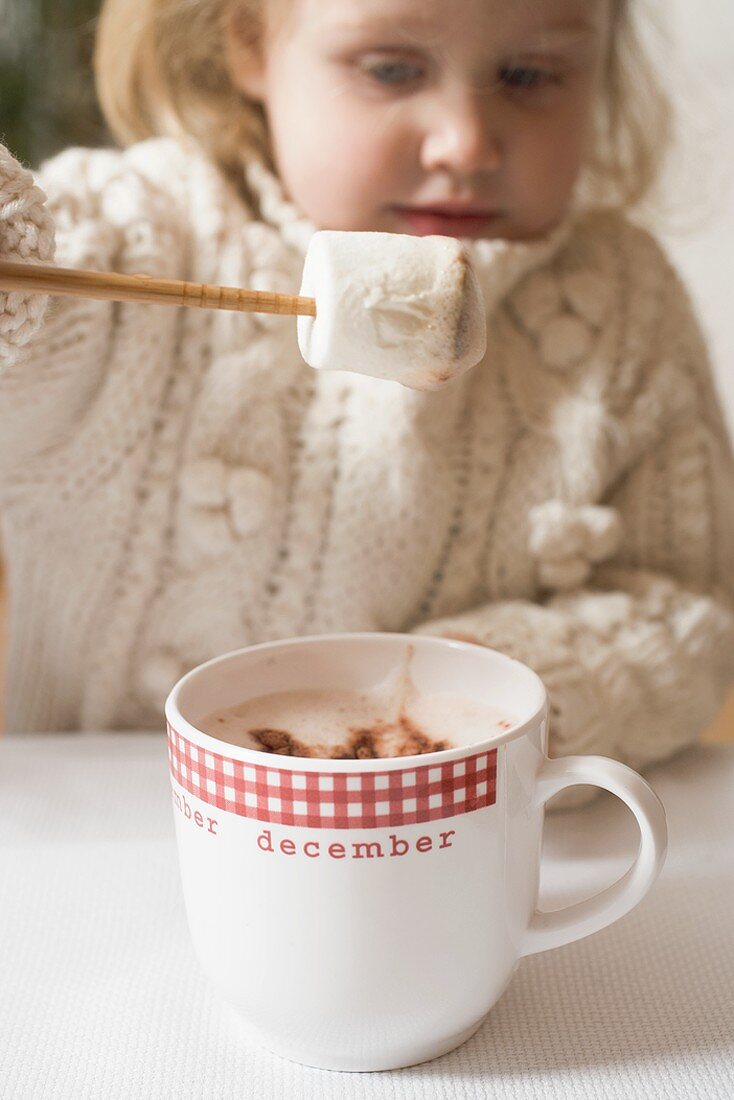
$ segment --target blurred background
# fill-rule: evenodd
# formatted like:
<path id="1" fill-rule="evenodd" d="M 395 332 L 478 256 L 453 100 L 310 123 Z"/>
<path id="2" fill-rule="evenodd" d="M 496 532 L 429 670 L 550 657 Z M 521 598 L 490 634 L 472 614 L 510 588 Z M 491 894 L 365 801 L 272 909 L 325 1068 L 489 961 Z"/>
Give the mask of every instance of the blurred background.
<path id="1" fill-rule="evenodd" d="M 688 284 L 709 341 L 716 379 L 731 431 L 734 435 L 734 304 L 731 289 L 734 279 L 734 0 L 631 0 L 650 17 L 650 45 L 677 108 L 679 143 L 668 174 L 665 203 L 644 218 L 661 238 Z M 68 145 L 102 145 L 111 143 L 95 103 L 91 65 L 96 17 L 101 0 L 0 0 L 0 139 L 31 168 Z M 734 738 L 734 696 L 722 726 Z M 0 632 L 3 617 L 0 590 Z"/>
<path id="2" fill-rule="evenodd" d="M 91 59 L 94 41 L 94 22 L 101 0 L 0 0 L 0 133 L 5 144 L 23 161 L 35 166 L 52 154 L 69 145 L 98 145 L 107 143 L 109 139 L 96 106 L 91 71 Z"/>

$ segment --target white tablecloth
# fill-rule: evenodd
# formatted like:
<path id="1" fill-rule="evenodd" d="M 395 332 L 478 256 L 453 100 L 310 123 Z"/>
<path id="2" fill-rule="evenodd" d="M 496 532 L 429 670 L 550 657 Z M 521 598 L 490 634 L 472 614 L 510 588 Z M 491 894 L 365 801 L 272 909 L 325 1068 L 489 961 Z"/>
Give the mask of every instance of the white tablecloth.
<path id="1" fill-rule="evenodd" d="M 734 1088 L 734 745 L 691 750 L 649 774 L 666 807 L 670 826 L 669 859 L 654 889 L 636 910 L 605 931 L 567 947 L 524 960 L 508 991 L 473 1038 L 461 1048 L 428 1064 L 387 1073 L 341 1073 L 305 1068 L 272 1055 L 248 1038 L 210 992 L 190 947 L 179 883 L 164 738 L 144 733 L 10 736 L 0 742 L 0 1096 L 5 1100 L 189 1100 L 328 1100 L 332 1098 L 516 1098 L 732 1100 Z M 636 850 L 635 828 L 622 805 L 607 795 L 583 810 L 550 815 L 545 831 L 544 907 L 560 904 L 617 878 Z"/>

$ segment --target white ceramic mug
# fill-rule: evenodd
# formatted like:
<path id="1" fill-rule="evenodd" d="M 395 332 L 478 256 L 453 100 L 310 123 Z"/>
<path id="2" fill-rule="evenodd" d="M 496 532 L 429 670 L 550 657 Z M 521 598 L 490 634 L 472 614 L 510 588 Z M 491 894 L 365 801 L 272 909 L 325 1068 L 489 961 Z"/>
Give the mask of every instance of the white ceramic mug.
<path id="1" fill-rule="evenodd" d="M 528 667 L 491 649 L 439 638 L 390 634 L 353 634 L 295 639 L 252 647 L 217 658 L 186 674 L 166 700 L 174 812 L 184 895 L 191 934 L 200 963 L 222 997 L 235 1008 L 255 1038 L 274 1053 L 311 1066 L 342 1070 L 386 1070 L 422 1062 L 452 1050 L 475 1032 L 507 986 L 521 958 L 587 936 L 623 916 L 643 898 L 662 867 L 668 839 L 662 803 L 638 774 L 620 763 L 593 755 L 547 759 L 547 696 L 541 680 Z M 407 646 L 415 647 L 410 674 L 419 693 L 449 691 L 493 706 L 518 720 L 509 730 L 479 743 L 419 756 L 379 759 L 341 760 L 278 756 L 234 746 L 202 733 L 196 724 L 211 711 L 275 691 L 314 688 L 366 689 L 380 683 L 403 662 Z M 544 802 L 574 784 L 592 784 L 613 792 L 630 807 L 640 827 L 640 851 L 626 875 L 595 897 L 552 913 L 536 909 Z"/>

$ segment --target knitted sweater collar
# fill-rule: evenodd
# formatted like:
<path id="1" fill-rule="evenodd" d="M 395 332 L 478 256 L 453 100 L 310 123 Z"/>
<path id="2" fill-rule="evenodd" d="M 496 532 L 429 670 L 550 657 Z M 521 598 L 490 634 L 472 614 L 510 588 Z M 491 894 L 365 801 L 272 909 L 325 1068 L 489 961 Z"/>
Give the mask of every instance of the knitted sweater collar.
<path id="1" fill-rule="evenodd" d="M 495 304 L 528 272 L 550 260 L 568 239 L 579 214 L 578 208 L 573 204 L 564 218 L 547 236 L 529 241 L 511 241 L 499 239 L 478 239 L 465 242 L 481 284 L 487 305 Z M 261 161 L 251 160 L 244 165 L 246 183 L 258 204 L 260 217 L 280 231 L 285 242 L 304 255 L 316 228 L 287 195 L 280 180 Z"/>

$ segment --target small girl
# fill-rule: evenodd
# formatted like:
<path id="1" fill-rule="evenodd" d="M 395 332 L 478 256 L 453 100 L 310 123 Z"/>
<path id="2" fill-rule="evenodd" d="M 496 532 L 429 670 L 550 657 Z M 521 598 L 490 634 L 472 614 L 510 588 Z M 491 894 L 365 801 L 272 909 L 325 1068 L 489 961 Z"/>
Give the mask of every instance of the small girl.
<path id="1" fill-rule="evenodd" d="M 691 743 L 714 716 L 734 675 L 734 465 L 703 342 L 687 294 L 660 248 L 626 213 L 652 191 L 666 142 L 667 114 L 635 38 L 632 0 L 106 0 L 100 21 L 97 67 L 101 103 L 125 151 L 68 150 L 42 168 L 39 187 L 5 149 L 0 155 L 0 253 L 2 257 L 296 293 L 307 245 L 315 227 L 465 237 L 485 295 L 489 334 L 486 358 L 472 371 L 436 392 L 424 393 L 357 374 L 312 372 L 298 354 L 294 319 L 0 295 L 0 507 L 10 588 L 9 727 L 15 731 L 161 727 L 164 697 L 183 671 L 222 652 L 284 636 L 345 631 L 412 631 L 466 638 L 506 652 L 532 666 L 547 683 L 552 703 L 550 754 L 601 752 L 641 768 Z"/>

